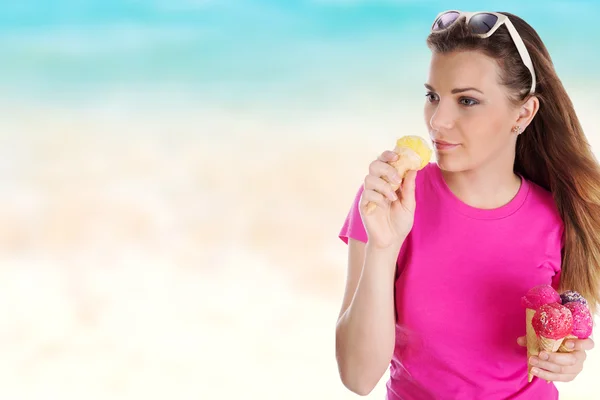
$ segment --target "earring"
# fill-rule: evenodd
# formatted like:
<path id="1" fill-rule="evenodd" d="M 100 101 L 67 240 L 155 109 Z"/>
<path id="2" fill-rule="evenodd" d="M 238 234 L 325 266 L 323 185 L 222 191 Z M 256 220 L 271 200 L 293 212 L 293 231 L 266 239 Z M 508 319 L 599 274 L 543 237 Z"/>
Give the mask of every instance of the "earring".
<path id="1" fill-rule="evenodd" d="M 516 135 L 520 135 L 522 133 L 522 129 L 521 126 L 515 126 L 514 128 L 513 126 L 512 132 L 518 134 Z"/>

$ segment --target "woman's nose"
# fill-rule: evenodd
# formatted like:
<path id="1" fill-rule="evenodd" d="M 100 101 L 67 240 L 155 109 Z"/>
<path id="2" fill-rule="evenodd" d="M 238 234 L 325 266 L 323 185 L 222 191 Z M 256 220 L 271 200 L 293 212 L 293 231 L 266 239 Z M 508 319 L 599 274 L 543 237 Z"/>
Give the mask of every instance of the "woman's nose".
<path id="1" fill-rule="evenodd" d="M 434 130 L 447 130 L 451 129 L 454 125 L 455 117 L 454 113 L 450 104 L 444 103 L 440 101 L 437 106 L 429 121 L 430 127 Z"/>

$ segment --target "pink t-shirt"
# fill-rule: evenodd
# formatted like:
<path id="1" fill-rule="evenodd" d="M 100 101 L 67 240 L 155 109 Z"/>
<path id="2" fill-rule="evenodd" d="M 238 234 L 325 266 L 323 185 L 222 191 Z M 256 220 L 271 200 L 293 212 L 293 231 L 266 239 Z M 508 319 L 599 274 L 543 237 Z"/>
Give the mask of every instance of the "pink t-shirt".
<path id="1" fill-rule="evenodd" d="M 560 277 L 563 224 L 551 194 L 542 188 L 524 179 L 516 196 L 507 205 L 491 210 L 476 209 L 460 201 L 449 189 L 437 164 L 431 163 L 418 173 L 416 185 L 416 208 L 414 225 L 399 254 L 397 278 L 395 284 L 395 302 L 397 312 L 396 345 L 390 367 L 390 379 L 387 383 L 387 396 L 389 400 L 555 399 L 559 396 L 555 386 L 537 378 L 527 383 L 527 352 L 516 341 L 517 337 L 525 335 L 525 312 L 519 300 L 530 288 L 540 284 L 551 284 L 557 288 Z M 363 188 L 361 187 L 340 233 L 340 238 L 347 243 L 349 237 L 366 243 L 367 237 L 358 208 Z"/>

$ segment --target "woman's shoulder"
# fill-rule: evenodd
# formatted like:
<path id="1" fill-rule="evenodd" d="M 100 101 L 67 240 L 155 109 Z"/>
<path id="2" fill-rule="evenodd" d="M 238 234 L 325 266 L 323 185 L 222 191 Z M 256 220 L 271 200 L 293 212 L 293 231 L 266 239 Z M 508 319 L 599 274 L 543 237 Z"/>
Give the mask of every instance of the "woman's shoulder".
<path id="1" fill-rule="evenodd" d="M 554 198 L 552 192 L 530 180 L 525 180 L 529 186 L 529 196 L 530 211 L 534 211 L 539 215 L 544 216 L 553 222 L 559 225 L 562 225 L 562 218 Z"/>
<path id="2" fill-rule="evenodd" d="M 538 204 L 549 209 L 556 209 L 557 210 L 555 201 L 551 192 L 543 187 L 532 181 L 527 179 L 524 179 L 529 186 L 530 197 Z"/>

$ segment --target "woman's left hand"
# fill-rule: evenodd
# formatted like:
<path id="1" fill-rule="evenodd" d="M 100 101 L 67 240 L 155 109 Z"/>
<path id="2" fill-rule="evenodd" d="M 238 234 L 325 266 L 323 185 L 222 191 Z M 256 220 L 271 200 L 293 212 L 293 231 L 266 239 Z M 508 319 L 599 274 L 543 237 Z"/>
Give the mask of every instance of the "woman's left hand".
<path id="1" fill-rule="evenodd" d="M 569 382 L 575 379 L 582 370 L 584 362 L 587 357 L 586 351 L 594 349 L 594 343 L 592 339 L 588 338 L 583 340 L 577 339 L 570 339 L 565 342 L 568 348 L 572 344 L 573 351 L 569 353 L 554 353 L 540 352 L 539 357 L 534 356 L 530 357 L 529 362 L 534 368 L 532 370 L 533 375 L 548 381 Z M 526 336 L 519 337 L 517 341 L 519 345 L 526 347 Z"/>

